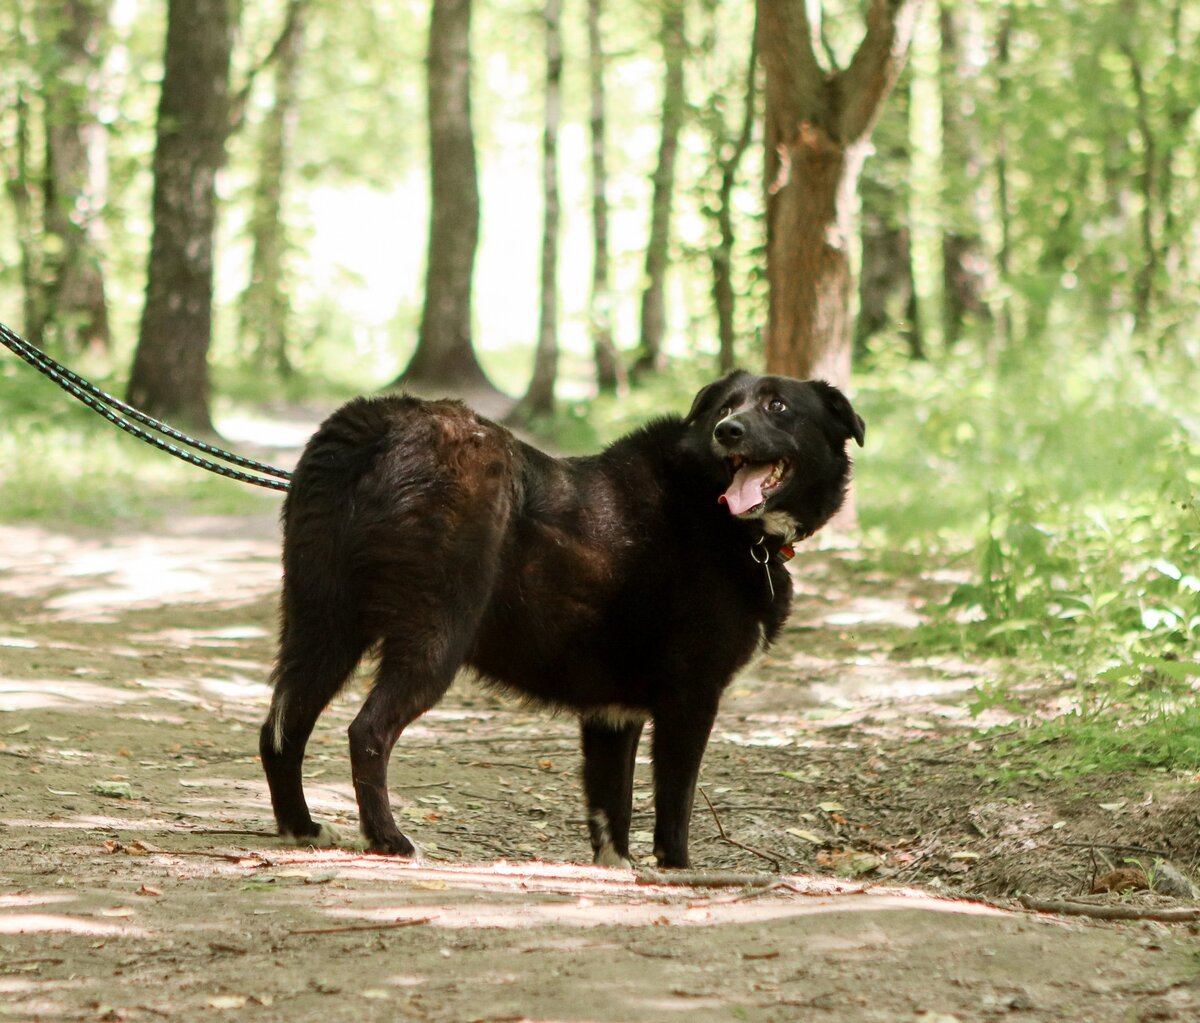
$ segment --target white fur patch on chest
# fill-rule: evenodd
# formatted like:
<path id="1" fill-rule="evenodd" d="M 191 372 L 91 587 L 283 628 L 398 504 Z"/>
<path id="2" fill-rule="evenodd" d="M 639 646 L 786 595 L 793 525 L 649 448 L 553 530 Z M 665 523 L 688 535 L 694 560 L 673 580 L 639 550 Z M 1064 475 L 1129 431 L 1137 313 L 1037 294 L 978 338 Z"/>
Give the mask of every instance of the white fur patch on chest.
<path id="1" fill-rule="evenodd" d="M 787 512 L 781 511 L 772 511 L 764 514 L 761 521 L 765 533 L 783 538 L 786 543 L 795 537 L 798 531 L 798 524 L 795 518 Z"/>

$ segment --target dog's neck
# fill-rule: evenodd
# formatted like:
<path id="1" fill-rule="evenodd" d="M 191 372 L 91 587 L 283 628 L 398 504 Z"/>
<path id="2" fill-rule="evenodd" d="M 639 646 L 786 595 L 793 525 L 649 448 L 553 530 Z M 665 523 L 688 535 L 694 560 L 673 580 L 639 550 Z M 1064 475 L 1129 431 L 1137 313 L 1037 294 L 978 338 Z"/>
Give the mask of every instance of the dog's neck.
<path id="1" fill-rule="evenodd" d="M 763 515 L 761 522 L 764 534 L 773 538 L 779 538 L 784 546 L 791 545 L 802 531 L 794 517 L 787 512 L 779 511 L 772 511 Z"/>

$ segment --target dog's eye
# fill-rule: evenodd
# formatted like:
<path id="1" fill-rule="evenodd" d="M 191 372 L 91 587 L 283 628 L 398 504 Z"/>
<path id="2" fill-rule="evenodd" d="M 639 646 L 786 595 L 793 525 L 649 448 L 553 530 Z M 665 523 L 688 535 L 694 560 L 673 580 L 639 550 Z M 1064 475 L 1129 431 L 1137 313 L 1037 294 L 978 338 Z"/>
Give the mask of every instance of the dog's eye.
<path id="1" fill-rule="evenodd" d="M 732 406 L 724 405 L 718 412 L 718 418 L 723 419 L 729 416 L 732 412 Z"/>
<path id="2" fill-rule="evenodd" d="M 767 411 L 774 413 L 781 413 L 787 410 L 787 406 L 785 402 L 777 398 L 770 401 L 767 406 Z"/>

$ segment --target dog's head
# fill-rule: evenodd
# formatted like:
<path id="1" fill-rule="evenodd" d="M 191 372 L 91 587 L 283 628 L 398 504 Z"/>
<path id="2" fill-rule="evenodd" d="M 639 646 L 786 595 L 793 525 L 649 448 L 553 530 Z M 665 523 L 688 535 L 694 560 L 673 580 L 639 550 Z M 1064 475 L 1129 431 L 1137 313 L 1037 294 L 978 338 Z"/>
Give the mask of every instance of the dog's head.
<path id="1" fill-rule="evenodd" d="M 761 519 L 767 533 L 808 535 L 824 524 L 842 504 L 850 476 L 850 461 L 844 448 L 851 437 L 862 446 L 866 427 L 842 392 L 824 381 L 804 381 L 778 376 L 756 376 L 737 371 L 699 391 L 685 420 L 688 452 L 706 461 L 723 488 L 717 498 L 737 519 Z"/>

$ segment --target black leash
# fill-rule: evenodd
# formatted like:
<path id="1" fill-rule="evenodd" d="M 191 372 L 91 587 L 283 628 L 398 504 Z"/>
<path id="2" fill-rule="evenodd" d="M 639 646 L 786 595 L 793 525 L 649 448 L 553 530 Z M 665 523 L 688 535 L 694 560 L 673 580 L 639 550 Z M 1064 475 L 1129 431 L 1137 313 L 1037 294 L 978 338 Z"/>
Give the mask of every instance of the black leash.
<path id="1" fill-rule="evenodd" d="M 153 418 L 102 390 L 62 365 L 0 323 L 0 343 L 51 380 L 69 394 L 122 430 L 188 463 L 226 477 L 270 489 L 285 491 L 289 489 L 291 475 L 289 471 L 241 456 L 206 443 Z M 166 441 L 148 430 L 153 431 L 219 460 L 251 471 L 245 472 L 209 460 Z"/>

